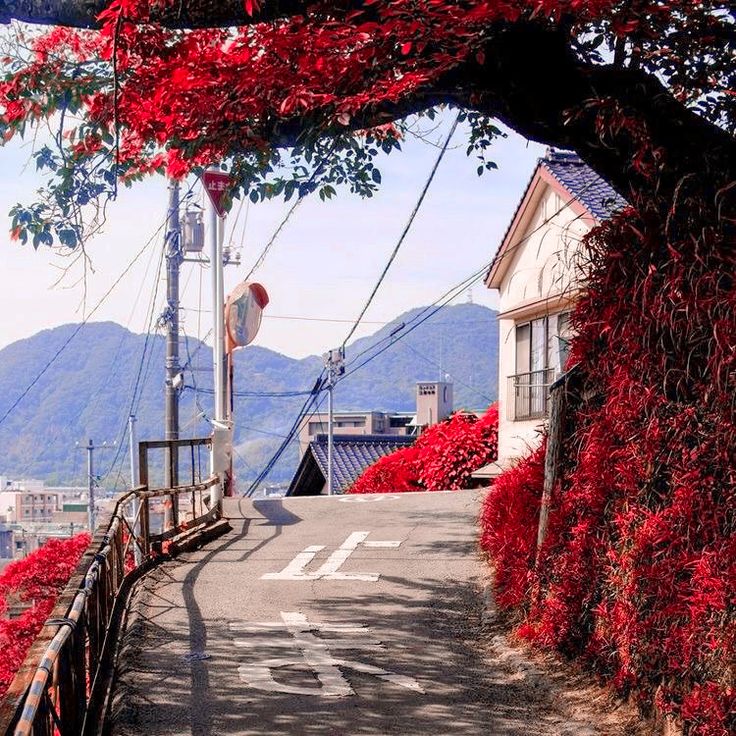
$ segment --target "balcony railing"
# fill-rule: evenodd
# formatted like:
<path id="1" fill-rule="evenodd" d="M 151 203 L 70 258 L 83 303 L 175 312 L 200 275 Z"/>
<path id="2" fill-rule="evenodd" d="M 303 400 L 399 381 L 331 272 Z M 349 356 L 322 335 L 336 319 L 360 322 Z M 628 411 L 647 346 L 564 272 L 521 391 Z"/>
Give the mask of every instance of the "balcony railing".
<path id="1" fill-rule="evenodd" d="M 557 376 L 557 372 L 552 368 L 509 376 L 508 381 L 508 419 L 516 421 L 541 418 L 546 415 L 549 395 L 549 388 Z"/>

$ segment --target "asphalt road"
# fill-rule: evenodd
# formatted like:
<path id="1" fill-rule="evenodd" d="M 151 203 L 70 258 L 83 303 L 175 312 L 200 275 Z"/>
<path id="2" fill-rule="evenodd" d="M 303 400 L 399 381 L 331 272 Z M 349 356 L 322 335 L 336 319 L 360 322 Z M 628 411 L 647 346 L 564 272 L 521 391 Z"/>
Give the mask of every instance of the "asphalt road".
<path id="1" fill-rule="evenodd" d="M 596 734 L 596 730 L 568 730 L 550 707 L 550 698 L 489 655 L 482 645 L 483 589 L 488 574 L 476 551 L 477 492 L 468 492 L 252 501 L 232 499 L 225 508 L 234 530 L 202 550 L 163 565 L 146 578 L 136 593 L 117 683 L 112 731 L 120 736 L 136 734 L 314 734 L 327 735 L 360 734 Z"/>

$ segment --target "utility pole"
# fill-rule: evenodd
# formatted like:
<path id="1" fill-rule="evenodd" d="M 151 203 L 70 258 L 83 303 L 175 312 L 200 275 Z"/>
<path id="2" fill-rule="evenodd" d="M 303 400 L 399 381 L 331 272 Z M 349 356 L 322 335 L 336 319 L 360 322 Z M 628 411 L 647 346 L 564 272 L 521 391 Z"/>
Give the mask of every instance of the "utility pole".
<path id="1" fill-rule="evenodd" d="M 327 373 L 328 407 L 328 462 L 327 495 L 332 496 L 334 491 L 333 474 L 334 450 L 333 429 L 333 391 L 336 379 L 345 373 L 344 360 L 345 355 L 343 346 L 340 348 L 331 350 L 323 356 Z"/>
<path id="2" fill-rule="evenodd" d="M 94 450 L 111 449 L 117 444 L 109 445 L 105 442 L 100 446 L 95 446 L 93 441 L 90 437 L 86 446 L 82 447 L 77 442 L 77 448 L 87 450 L 88 492 L 88 525 L 90 534 L 93 535 L 96 527 L 95 496 L 95 490 L 97 486 L 97 478 L 94 472 Z"/>
<path id="3" fill-rule="evenodd" d="M 136 419 L 135 415 L 129 415 L 129 442 L 131 486 L 134 490 L 140 483 L 139 472 L 139 457 L 137 444 Z M 133 533 L 137 541 L 140 537 L 140 519 L 139 512 L 140 502 L 136 496 L 132 503 L 133 525 Z M 139 566 L 142 562 L 142 554 L 138 543 L 133 543 L 133 553 L 136 566 Z"/>
<path id="4" fill-rule="evenodd" d="M 180 232 L 180 194 L 179 183 L 172 180 L 169 184 L 169 198 L 166 241 L 167 308 L 163 316 L 166 326 L 166 370 L 165 393 L 165 440 L 175 440 L 179 438 L 179 386 L 181 382 L 181 370 L 179 356 L 179 285 L 180 267 L 183 259 Z M 166 451 L 164 485 L 168 488 L 178 485 L 178 453 L 168 447 Z"/>

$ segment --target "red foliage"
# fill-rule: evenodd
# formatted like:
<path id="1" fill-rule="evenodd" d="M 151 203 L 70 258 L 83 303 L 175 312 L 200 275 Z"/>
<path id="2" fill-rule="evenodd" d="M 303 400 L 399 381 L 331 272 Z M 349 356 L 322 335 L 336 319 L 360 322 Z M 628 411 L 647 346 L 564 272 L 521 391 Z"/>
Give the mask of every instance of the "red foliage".
<path id="1" fill-rule="evenodd" d="M 454 415 L 447 421 L 439 423 L 427 429 L 419 438 L 415 446 L 418 452 L 418 479 L 421 486 L 429 491 L 446 490 L 456 490 L 468 487 L 471 474 L 479 468 L 495 460 L 497 456 L 498 409 L 495 404 L 490 406 L 484 416 L 479 421 L 474 415 L 458 413 Z"/>
<path id="2" fill-rule="evenodd" d="M 9 599 L 31 604 L 17 619 L 0 618 L 0 650 L 4 653 L 0 660 L 0 696 L 5 692 L 29 649 L 52 610 L 59 595 L 69 580 L 90 541 L 89 534 L 84 533 L 66 540 L 51 539 L 24 559 L 10 563 L 0 575 L 0 612 L 5 612 Z"/>
<path id="3" fill-rule="evenodd" d="M 346 493 L 364 493 L 409 492 L 422 490 L 418 482 L 418 472 L 417 468 L 418 456 L 417 449 L 414 446 L 400 449 L 379 459 L 376 463 L 368 467 Z"/>
<path id="4" fill-rule="evenodd" d="M 548 531 L 538 568 L 528 581 L 531 562 L 530 542 L 536 531 L 536 512 L 523 506 L 537 504 L 543 476 L 516 469 L 499 479 L 486 504 L 483 539 L 496 564 L 500 604 L 518 607 L 524 623 L 517 632 L 536 644 L 585 658 L 619 689 L 682 716 L 692 736 L 724 736 L 736 732 L 734 665 L 736 658 L 736 441 L 735 424 L 736 366 L 736 252 L 713 228 L 703 230 L 700 239 L 662 245 L 662 232 L 630 211 L 596 229 L 587 239 L 590 259 L 587 291 L 573 315 L 578 335 L 571 356 L 586 377 L 586 398 L 576 412 L 574 433 L 567 437 L 562 487 L 553 495 Z M 671 218 L 695 217 L 693 200 Z M 518 535 L 525 537 L 518 549 L 505 547 Z"/>
<path id="5" fill-rule="evenodd" d="M 421 435 L 413 446 L 401 449 L 380 459 L 377 463 L 367 468 L 347 493 L 382 493 L 393 492 L 455 490 L 468 487 L 472 472 L 495 459 L 497 455 L 497 436 L 498 414 L 496 405 L 492 405 L 479 421 L 474 415 L 457 413 L 448 419 L 429 428 Z"/>
<path id="6" fill-rule="evenodd" d="M 723 92 L 721 76 L 715 71 L 724 65 L 718 13 L 725 1 L 647 0 L 621 4 L 620 0 L 470 0 L 435 0 L 418 6 L 410 0 L 362 3 L 314 2 L 300 14 L 245 26 L 184 31 L 167 29 L 150 22 L 151 13 L 163 5 L 145 0 L 113 0 L 100 16 L 104 26 L 97 32 L 56 28 L 34 42 L 32 57 L 0 85 L 0 122 L 9 136 L 22 129 L 27 121 L 50 116 L 63 105 L 82 110 L 84 132 L 93 129 L 109 153 L 117 147 L 121 174 L 126 180 L 149 171 L 166 169 L 169 176 L 182 177 L 196 165 L 205 165 L 267 146 L 273 122 L 302 117 L 340 128 L 370 107 L 396 103 L 425 92 L 443 76 L 464 65 L 476 70 L 485 60 L 484 46 L 498 23 L 560 24 L 570 28 L 571 39 L 599 32 L 612 49 L 617 38 L 629 39 L 636 33 L 639 62 L 668 79 L 683 99 Z M 256 18 L 266 3 L 244 0 L 248 15 Z M 710 73 L 701 72 L 704 58 L 711 63 Z M 80 155 L 93 155 L 83 144 L 77 148 Z M 575 42 L 578 55 L 586 46 Z"/>
<path id="7" fill-rule="evenodd" d="M 536 537 L 544 470 L 545 442 L 541 447 L 497 478 L 484 501 L 481 517 L 481 547 L 490 556 L 495 568 L 494 582 L 497 602 L 501 607 L 513 607 L 522 604 L 529 594 L 536 548 Z"/>

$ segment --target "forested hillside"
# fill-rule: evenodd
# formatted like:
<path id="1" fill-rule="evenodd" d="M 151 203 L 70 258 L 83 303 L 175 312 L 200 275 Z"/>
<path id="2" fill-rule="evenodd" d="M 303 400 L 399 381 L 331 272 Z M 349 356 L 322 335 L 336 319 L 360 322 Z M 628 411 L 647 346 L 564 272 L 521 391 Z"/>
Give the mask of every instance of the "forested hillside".
<path id="1" fill-rule="evenodd" d="M 96 443 L 121 441 L 137 383 L 135 408 L 140 439 L 162 437 L 164 342 L 163 335 L 136 335 L 110 322 L 88 324 L 79 332 L 0 427 L 0 474 L 39 477 L 51 482 L 84 483 L 86 470 L 84 453 L 74 447 L 92 437 Z M 455 385 L 456 407 L 484 407 L 496 397 L 498 332 L 495 312 L 479 305 L 465 304 L 444 308 L 409 332 L 421 310 L 405 313 L 370 337 L 358 340 L 347 349 L 348 371 L 376 355 L 337 386 L 335 394 L 336 408 L 408 411 L 414 408 L 414 386 L 417 380 L 433 380 L 446 373 Z M 256 474 L 279 443 L 301 405 L 304 398 L 255 395 L 311 389 L 321 368 L 322 358 L 315 356 L 297 360 L 255 345 L 239 352 L 236 359 L 236 472 L 241 484 Z M 1 417 L 77 328 L 73 324 L 35 334 L 0 351 L 0 413 Z M 182 364 L 186 366 L 181 401 L 182 436 L 207 435 L 212 398 L 211 350 L 191 338 L 181 345 Z M 126 448 L 99 452 L 97 470 L 108 487 L 127 484 Z M 298 455 L 293 445 L 268 480 L 281 481 L 291 477 Z M 390 337 L 402 323 L 407 326 Z"/>

